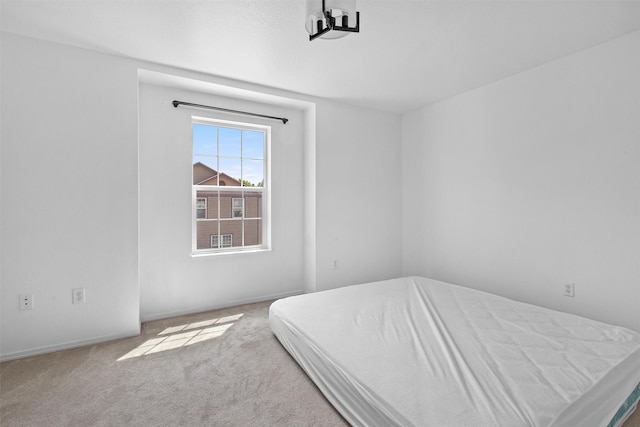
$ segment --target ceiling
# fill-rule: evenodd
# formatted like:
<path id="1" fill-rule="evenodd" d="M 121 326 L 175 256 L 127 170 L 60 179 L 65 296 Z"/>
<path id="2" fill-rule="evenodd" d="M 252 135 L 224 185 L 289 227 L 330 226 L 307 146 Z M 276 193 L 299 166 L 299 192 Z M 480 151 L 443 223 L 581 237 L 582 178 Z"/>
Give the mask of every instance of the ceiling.
<path id="1" fill-rule="evenodd" d="M 309 41 L 305 28 L 305 0 L 1 0 L 1 27 L 3 31 L 52 41 L 311 95 L 396 113 L 403 113 L 486 84 L 640 29 L 640 1 L 478 0 L 469 1 L 391 0 L 356 0 L 361 17 L 361 32 L 340 39 Z"/>

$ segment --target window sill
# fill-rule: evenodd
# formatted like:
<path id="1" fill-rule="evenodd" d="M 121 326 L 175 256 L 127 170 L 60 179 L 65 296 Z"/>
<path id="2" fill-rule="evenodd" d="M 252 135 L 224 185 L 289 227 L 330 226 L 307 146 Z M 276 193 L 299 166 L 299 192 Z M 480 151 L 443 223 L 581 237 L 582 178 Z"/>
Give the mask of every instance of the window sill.
<path id="1" fill-rule="evenodd" d="M 198 258 L 216 256 L 229 255 L 233 255 L 250 254 L 257 253 L 270 252 L 273 250 L 270 248 L 250 248 L 252 249 L 232 250 L 224 251 L 206 252 L 202 251 L 196 252 L 192 252 L 191 255 L 192 258 Z"/>

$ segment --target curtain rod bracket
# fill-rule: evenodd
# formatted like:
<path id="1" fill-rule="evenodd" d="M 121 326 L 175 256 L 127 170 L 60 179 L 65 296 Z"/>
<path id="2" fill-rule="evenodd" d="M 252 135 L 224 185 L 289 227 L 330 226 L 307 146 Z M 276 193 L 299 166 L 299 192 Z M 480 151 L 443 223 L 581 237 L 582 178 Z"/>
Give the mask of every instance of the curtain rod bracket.
<path id="1" fill-rule="evenodd" d="M 283 121 L 281 122 L 285 124 L 290 120 L 286 119 L 288 118 L 271 116 L 254 113 L 236 110 L 228 109 L 224 108 L 186 102 L 175 100 L 171 102 L 176 109 L 180 105 L 190 106 L 192 107 L 209 109 L 226 112 L 251 116 L 271 119 Z"/>

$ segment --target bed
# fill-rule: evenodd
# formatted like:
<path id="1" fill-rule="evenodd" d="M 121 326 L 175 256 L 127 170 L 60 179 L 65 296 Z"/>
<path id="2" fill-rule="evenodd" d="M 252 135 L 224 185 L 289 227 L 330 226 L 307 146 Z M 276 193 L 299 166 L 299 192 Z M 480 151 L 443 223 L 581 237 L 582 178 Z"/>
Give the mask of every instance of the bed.
<path id="1" fill-rule="evenodd" d="M 270 307 L 269 319 L 272 330 L 280 342 L 345 419 L 354 426 L 509 426 L 619 426 L 633 411 L 640 396 L 640 335 L 634 331 L 523 303 L 475 290 L 421 277 L 407 277 L 353 286 L 276 300 Z"/>

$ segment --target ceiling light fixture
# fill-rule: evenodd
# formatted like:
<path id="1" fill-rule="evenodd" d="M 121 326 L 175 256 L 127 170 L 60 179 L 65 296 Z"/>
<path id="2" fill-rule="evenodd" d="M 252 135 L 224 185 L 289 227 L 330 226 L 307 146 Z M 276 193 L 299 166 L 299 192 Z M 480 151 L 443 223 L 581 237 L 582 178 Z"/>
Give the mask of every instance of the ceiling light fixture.
<path id="1" fill-rule="evenodd" d="M 319 37 L 325 39 L 333 39 L 343 37 L 347 35 L 351 32 L 359 32 L 359 12 L 355 10 L 355 0 L 320 0 L 307 0 L 307 13 L 306 28 L 310 35 L 310 41 Z M 349 27 L 350 22 L 355 21 L 355 26 Z"/>

